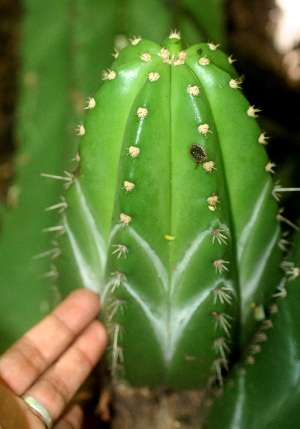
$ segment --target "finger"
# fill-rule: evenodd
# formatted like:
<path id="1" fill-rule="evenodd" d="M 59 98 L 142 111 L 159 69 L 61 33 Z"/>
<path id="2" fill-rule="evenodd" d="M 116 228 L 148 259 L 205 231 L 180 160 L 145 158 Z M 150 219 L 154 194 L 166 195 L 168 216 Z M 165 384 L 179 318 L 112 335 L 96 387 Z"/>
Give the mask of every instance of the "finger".
<path id="1" fill-rule="evenodd" d="M 0 359 L 0 377 L 13 392 L 18 396 L 24 393 L 32 384 L 61 354 L 82 330 L 95 318 L 99 311 L 99 297 L 94 293 L 88 290 L 83 289 L 79 289 L 70 294 L 58 307 L 37 325 L 29 331 L 9 349 L 4 353 Z"/>
<path id="2" fill-rule="evenodd" d="M 75 404 L 69 407 L 69 408 L 64 414 L 57 424 L 55 425 L 54 429 L 80 429 L 83 421 L 83 412 L 81 408 L 78 404 Z"/>
<path id="3" fill-rule="evenodd" d="M 107 337 L 103 325 L 95 319 L 86 329 L 82 334 L 60 358 L 53 366 L 48 369 L 25 394 L 32 396 L 46 408 L 54 420 L 60 416 L 68 403 L 77 391 L 100 358 L 104 351 L 107 343 Z"/>

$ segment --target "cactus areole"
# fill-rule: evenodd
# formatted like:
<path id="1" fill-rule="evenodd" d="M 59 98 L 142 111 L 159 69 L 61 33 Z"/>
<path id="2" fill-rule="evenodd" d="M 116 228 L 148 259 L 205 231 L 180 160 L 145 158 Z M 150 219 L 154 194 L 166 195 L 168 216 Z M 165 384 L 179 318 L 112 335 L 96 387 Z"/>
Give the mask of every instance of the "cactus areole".
<path id="1" fill-rule="evenodd" d="M 53 258 L 60 275 L 58 281 L 77 287 L 85 287 L 99 292 L 102 304 L 102 317 L 111 338 L 108 350 L 109 366 L 114 376 L 127 379 L 133 386 L 166 386 L 174 388 L 196 388 L 215 380 L 220 384 L 234 354 L 240 350 L 255 330 L 256 324 L 255 311 L 262 306 L 266 307 L 280 274 L 277 269 L 281 256 L 277 243 L 280 237 L 280 227 L 276 218 L 278 207 L 271 193 L 274 183 L 265 167 L 269 160 L 261 142 L 261 131 L 255 119 L 257 109 L 250 105 L 241 92 L 239 78 L 228 57 L 214 45 L 203 43 L 184 49 L 179 33 L 173 32 L 162 45 L 136 38 L 115 56 L 115 61 L 103 76 L 106 81 L 98 93 L 88 100 L 86 122 L 76 130 L 80 136 L 79 167 L 74 175 L 65 177 L 68 186 L 59 234 L 59 249 L 53 250 Z"/>

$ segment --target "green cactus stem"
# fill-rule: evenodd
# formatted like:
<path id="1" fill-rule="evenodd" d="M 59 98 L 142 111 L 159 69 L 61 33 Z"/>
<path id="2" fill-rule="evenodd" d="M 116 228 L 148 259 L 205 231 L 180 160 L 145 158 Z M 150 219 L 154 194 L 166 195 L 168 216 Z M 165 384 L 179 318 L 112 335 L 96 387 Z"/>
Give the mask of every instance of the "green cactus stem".
<path id="1" fill-rule="evenodd" d="M 273 189 L 268 157 L 263 146 L 265 139 L 255 119 L 258 110 L 245 99 L 240 88 L 241 81 L 232 65 L 232 61 L 213 44 L 199 44 L 185 49 L 178 32 L 172 32 L 162 46 L 134 37 L 131 44 L 115 55 L 115 61 L 103 76 L 106 82 L 94 98 L 88 100 L 86 121 L 79 131 L 81 137 L 79 154 L 80 166 L 74 174 L 65 178 L 69 187 L 59 232 L 59 248 L 53 260 L 60 274 L 59 282 L 72 288 L 84 286 L 100 293 L 103 318 L 111 338 L 109 354 L 112 373 L 125 378 L 134 385 L 167 386 L 177 388 L 192 388 L 205 385 L 208 380 L 221 384 L 230 360 L 245 344 L 256 328 L 258 310 L 267 306 L 280 273 L 278 268 L 282 253 L 277 245 L 280 238 L 280 226 L 276 216 L 279 207 L 271 194 Z"/>

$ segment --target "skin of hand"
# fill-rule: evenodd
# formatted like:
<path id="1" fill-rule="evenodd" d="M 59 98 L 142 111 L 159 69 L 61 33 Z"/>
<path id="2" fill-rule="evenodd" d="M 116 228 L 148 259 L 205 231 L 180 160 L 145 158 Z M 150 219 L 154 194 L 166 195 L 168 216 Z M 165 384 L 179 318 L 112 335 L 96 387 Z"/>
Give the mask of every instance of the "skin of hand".
<path id="1" fill-rule="evenodd" d="M 32 396 L 46 408 L 52 417 L 55 429 L 80 429 L 83 416 L 81 408 L 77 405 L 68 406 L 71 399 L 99 360 L 107 345 L 107 337 L 104 327 L 96 318 L 100 309 L 99 296 L 92 292 L 84 289 L 78 289 L 72 293 L 45 318 L 11 346 L 0 358 L 0 429 L 45 429 L 45 425 L 41 420 L 20 396 L 25 394 Z"/>

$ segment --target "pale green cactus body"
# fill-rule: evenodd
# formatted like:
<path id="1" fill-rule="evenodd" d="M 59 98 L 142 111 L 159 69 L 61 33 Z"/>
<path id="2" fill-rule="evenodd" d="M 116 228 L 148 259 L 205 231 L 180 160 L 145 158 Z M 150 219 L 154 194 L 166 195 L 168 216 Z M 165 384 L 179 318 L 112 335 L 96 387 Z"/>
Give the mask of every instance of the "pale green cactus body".
<path id="1" fill-rule="evenodd" d="M 229 355 L 241 348 L 249 338 L 256 326 L 255 311 L 268 303 L 279 275 L 277 268 L 282 255 L 277 245 L 280 236 L 280 227 L 276 219 L 277 205 L 271 194 L 273 183 L 266 167 L 268 159 L 262 144 L 263 137 L 255 119 L 256 109 L 250 106 L 239 89 L 240 81 L 228 57 L 211 44 L 199 44 L 184 50 L 178 34 L 173 33 L 163 46 L 136 38 L 124 49 L 104 76 L 108 80 L 88 105 L 89 111 L 82 132 L 80 147 L 80 171 L 70 179 L 73 183 L 68 192 L 62 222 L 65 233 L 60 239 L 60 256 L 57 260 L 61 280 L 75 288 L 83 286 L 100 292 L 103 310 L 103 319 L 111 335 L 110 362 L 113 373 L 122 375 L 134 385 L 160 385 L 189 388 L 204 385 L 209 378 L 222 380 L 222 372 L 228 368 Z M 198 145 L 192 154 L 191 145 Z M 203 159 L 196 163 L 195 156 Z"/>

